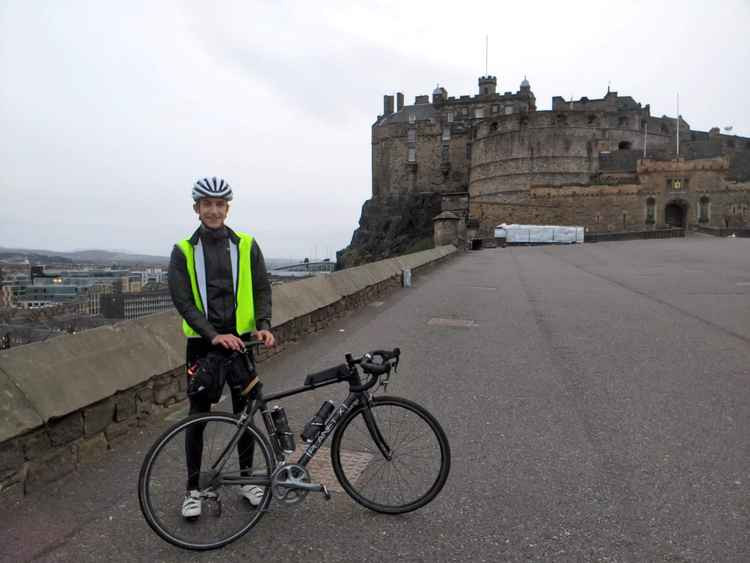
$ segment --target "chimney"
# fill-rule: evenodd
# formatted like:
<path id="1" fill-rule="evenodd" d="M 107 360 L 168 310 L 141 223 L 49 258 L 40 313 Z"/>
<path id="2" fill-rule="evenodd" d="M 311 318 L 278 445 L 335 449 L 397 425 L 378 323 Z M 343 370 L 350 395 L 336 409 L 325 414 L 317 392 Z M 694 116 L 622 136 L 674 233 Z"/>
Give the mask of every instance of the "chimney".
<path id="1" fill-rule="evenodd" d="M 400 92 L 399 91 L 396 95 L 396 110 L 397 112 L 401 110 L 403 108 L 404 104 L 404 94 Z"/>
<path id="2" fill-rule="evenodd" d="M 384 110 L 383 115 L 385 116 L 393 114 L 394 100 L 394 96 L 390 95 L 384 95 Z"/>

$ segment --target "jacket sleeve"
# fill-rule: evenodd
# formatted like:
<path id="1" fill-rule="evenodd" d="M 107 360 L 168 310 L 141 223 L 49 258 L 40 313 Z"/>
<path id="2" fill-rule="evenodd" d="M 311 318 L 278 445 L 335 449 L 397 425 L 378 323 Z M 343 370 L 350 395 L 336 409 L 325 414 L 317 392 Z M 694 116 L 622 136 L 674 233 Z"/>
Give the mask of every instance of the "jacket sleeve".
<path id="1" fill-rule="evenodd" d="M 168 273 L 168 284 L 173 303 L 178 312 L 189 325 L 205 339 L 210 342 L 218 333 L 208 321 L 204 314 L 195 306 L 189 276 L 187 270 L 186 257 L 176 244 L 172 251 Z"/>
<path id="2" fill-rule="evenodd" d="M 257 330 L 271 330 L 272 306 L 272 291 L 265 264 L 264 258 L 259 246 L 254 239 L 251 251 L 251 259 L 253 286 L 253 300 L 255 312 Z"/>

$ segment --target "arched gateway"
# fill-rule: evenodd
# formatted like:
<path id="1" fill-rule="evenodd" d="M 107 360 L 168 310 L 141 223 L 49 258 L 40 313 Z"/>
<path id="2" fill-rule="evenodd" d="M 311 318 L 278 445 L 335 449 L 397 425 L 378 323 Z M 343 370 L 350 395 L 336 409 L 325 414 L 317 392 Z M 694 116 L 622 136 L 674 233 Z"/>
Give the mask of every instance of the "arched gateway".
<path id="1" fill-rule="evenodd" d="M 665 207 L 665 224 L 668 226 L 678 228 L 685 228 L 686 226 L 687 215 L 689 204 L 683 200 L 671 200 Z"/>

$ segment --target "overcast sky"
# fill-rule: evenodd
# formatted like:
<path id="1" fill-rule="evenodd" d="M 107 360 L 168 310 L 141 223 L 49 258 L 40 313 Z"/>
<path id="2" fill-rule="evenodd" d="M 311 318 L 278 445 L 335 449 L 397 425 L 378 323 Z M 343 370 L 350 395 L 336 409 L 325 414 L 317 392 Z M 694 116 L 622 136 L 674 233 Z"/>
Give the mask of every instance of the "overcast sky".
<path id="1" fill-rule="evenodd" d="M 489 35 L 489 72 L 499 77 L 498 91 L 515 90 L 527 74 L 539 109 L 550 109 L 552 96 L 600 98 L 608 87 L 651 107 L 652 115 L 675 115 L 675 93 L 680 92 L 680 113 L 696 129 L 733 125 L 735 134 L 750 136 L 750 40 L 750 1 L 742 0 L 659 2 L 459 2 L 289 2 L 138 0 L 111 2 L 0 0 L 0 246 L 66 250 L 99 248 L 168 255 L 173 244 L 197 226 L 189 191 L 195 177 L 219 175 L 229 180 L 237 194 L 228 225 L 255 235 L 267 257 L 330 256 L 349 243 L 363 203 L 371 194 L 370 127 L 382 109 L 382 94 L 403 91 L 408 104 L 440 83 L 451 95 L 476 94 L 476 78 L 485 71 L 484 36 Z"/>

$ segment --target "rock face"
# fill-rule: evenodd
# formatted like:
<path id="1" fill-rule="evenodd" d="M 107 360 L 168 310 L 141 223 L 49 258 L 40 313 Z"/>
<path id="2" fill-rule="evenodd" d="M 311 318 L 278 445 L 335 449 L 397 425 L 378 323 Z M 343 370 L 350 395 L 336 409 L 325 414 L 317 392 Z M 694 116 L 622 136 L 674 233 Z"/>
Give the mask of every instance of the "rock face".
<path id="1" fill-rule="evenodd" d="M 416 194 L 397 194 L 382 198 L 374 198 L 366 201 L 363 206 L 358 229 L 354 232 L 351 244 L 344 249 L 337 252 L 337 263 L 339 268 L 351 267 L 382 259 L 432 247 L 433 231 L 433 218 L 440 213 L 440 195 L 432 193 L 418 193 Z"/>

